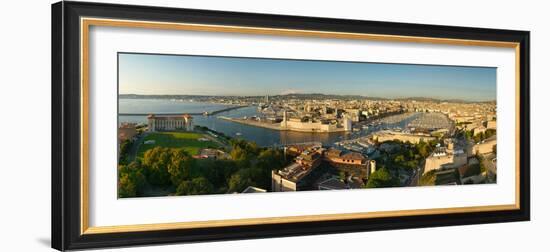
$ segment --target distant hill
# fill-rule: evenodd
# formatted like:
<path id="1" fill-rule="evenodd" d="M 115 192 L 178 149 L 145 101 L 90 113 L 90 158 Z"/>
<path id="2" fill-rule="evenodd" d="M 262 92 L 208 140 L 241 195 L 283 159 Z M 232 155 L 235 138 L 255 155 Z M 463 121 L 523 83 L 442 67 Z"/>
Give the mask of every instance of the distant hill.
<path id="1" fill-rule="evenodd" d="M 322 100 L 329 99 L 352 100 L 366 99 L 369 100 L 386 100 L 405 101 L 409 101 L 440 102 L 463 103 L 471 103 L 480 102 L 493 103 L 497 101 L 468 101 L 460 99 L 442 99 L 426 97 L 416 97 L 394 98 L 390 98 L 374 97 L 358 95 L 337 95 L 317 93 L 293 93 L 295 94 L 273 95 L 269 95 L 269 99 L 313 99 Z M 209 95 L 149 95 L 127 94 L 119 94 L 119 98 L 126 99 L 165 99 L 204 100 L 220 98 L 239 98 L 237 97 L 262 99 L 266 96 L 231 96 Z"/>

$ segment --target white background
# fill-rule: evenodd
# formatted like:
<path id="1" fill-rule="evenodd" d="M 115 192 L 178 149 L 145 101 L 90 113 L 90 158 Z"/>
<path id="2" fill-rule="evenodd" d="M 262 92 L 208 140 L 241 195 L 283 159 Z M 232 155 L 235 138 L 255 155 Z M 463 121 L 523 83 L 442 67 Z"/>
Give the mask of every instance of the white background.
<path id="1" fill-rule="evenodd" d="M 127 248 L 128 251 L 208 251 L 212 250 L 235 251 L 278 251 L 282 249 L 328 251 L 362 250 L 377 251 L 442 251 L 462 251 L 466 250 L 507 251 L 519 250 L 546 251 L 548 247 L 546 230 L 550 224 L 550 205 L 547 194 L 550 190 L 550 173 L 545 157 L 549 138 L 546 127 L 549 122 L 546 109 L 550 104 L 548 97 L 550 78 L 546 73 L 548 67 L 546 59 L 550 54 L 550 27 L 546 25 L 548 8 L 544 6 L 544 1 L 456 1 L 448 3 L 441 1 L 349 1 L 270 1 L 164 1 L 126 1 L 130 2 L 193 8 L 256 12 L 373 20 L 532 30 L 531 54 L 532 120 L 532 218 L 530 222 L 450 227 L 284 238 Z M 50 223 L 50 25 L 50 1 L 12 1 L 2 6 L 0 23 L 2 34 L 0 51 L 2 66 L 1 77 L 0 108 L 2 115 L 0 123 L 1 140 L 0 161 L 1 174 L 0 191 L 2 200 L 0 204 L 0 251 L 49 251 Z"/>
<path id="2" fill-rule="evenodd" d="M 90 226 L 107 226 L 195 221 L 347 213 L 476 206 L 507 205 L 515 203 L 515 137 L 515 115 L 515 50 L 511 48 L 496 48 L 444 45 L 434 45 L 356 40 L 333 40 L 313 38 L 214 33 L 195 32 L 109 27 L 93 27 L 90 32 L 90 209 Z M 496 67 L 499 142 L 499 159 L 498 184 L 455 187 L 390 188 L 371 190 L 348 190 L 263 194 L 215 195 L 196 197 L 164 197 L 116 200 L 116 136 L 118 92 L 117 87 L 117 55 L 118 51 L 150 53 L 205 55 L 332 60 L 344 60 L 361 62 L 408 63 Z M 155 38 L 155 43 L 151 43 L 151 38 Z"/>

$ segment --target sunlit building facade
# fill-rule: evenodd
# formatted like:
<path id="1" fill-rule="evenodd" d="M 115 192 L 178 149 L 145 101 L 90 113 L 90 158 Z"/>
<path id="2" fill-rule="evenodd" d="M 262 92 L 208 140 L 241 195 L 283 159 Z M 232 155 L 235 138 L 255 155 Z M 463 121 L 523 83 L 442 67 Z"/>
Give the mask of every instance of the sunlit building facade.
<path id="1" fill-rule="evenodd" d="M 163 131 L 172 131 L 176 130 L 193 131 L 193 126 L 192 117 L 188 114 L 168 116 L 160 116 L 151 114 L 147 117 L 148 121 L 148 131 L 152 132 Z"/>

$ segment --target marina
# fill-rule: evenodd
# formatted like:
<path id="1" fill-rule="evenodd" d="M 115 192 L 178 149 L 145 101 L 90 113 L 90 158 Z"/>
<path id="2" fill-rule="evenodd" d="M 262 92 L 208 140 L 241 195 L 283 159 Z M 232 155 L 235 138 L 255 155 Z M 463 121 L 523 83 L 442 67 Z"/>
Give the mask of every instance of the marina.
<path id="1" fill-rule="evenodd" d="M 121 99 L 119 105 L 119 123 L 128 122 L 142 124 L 147 124 L 147 115 L 154 113 L 158 115 L 180 115 L 182 110 L 193 116 L 194 125 L 203 126 L 231 137 L 240 138 L 255 142 L 261 146 L 280 146 L 308 142 L 319 142 L 324 145 L 353 150 L 367 153 L 370 145 L 358 139 L 364 139 L 373 133 L 385 129 L 398 130 L 406 130 L 407 125 L 423 113 L 407 113 L 388 116 L 381 119 L 363 122 L 355 124 L 352 131 L 328 132 L 303 132 L 287 130 L 282 130 L 278 124 L 269 124 L 255 121 L 249 118 L 259 118 L 259 112 L 255 106 L 243 106 L 227 105 L 199 102 L 184 102 L 176 100 L 160 99 L 154 101 L 139 99 Z M 148 103 L 148 108 L 141 108 L 138 104 Z M 211 112 L 207 116 L 204 111 Z"/>

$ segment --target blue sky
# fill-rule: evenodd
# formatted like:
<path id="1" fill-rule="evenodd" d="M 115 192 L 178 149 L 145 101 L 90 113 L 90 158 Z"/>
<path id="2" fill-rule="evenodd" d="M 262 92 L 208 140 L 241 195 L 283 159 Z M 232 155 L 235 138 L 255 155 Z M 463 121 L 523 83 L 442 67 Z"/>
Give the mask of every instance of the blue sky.
<path id="1" fill-rule="evenodd" d="M 301 60 L 283 60 L 247 58 L 140 54 L 119 53 L 119 94 L 175 94 L 206 95 L 273 95 L 295 93 L 316 93 L 346 95 L 358 95 L 389 98 L 420 97 L 427 97 L 443 99 L 460 99 L 474 101 L 496 100 L 496 68 L 443 66 L 395 64 L 387 64 L 356 62 L 317 61 Z"/>

